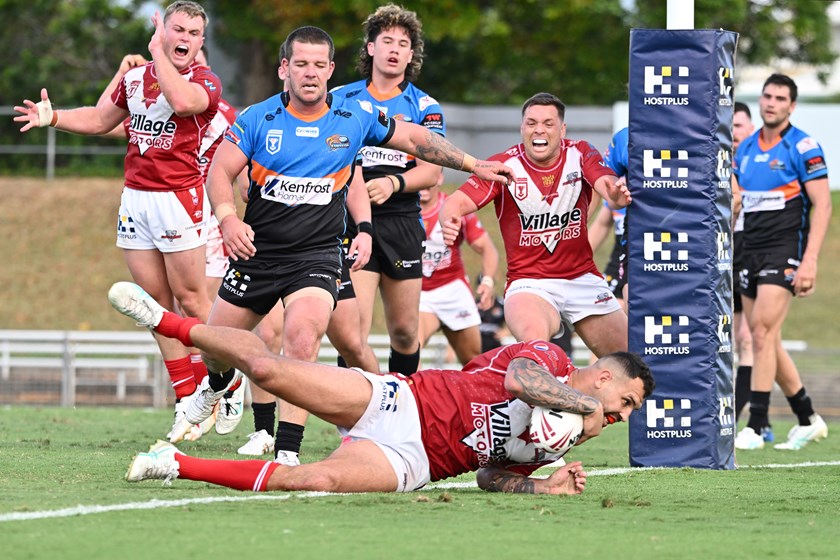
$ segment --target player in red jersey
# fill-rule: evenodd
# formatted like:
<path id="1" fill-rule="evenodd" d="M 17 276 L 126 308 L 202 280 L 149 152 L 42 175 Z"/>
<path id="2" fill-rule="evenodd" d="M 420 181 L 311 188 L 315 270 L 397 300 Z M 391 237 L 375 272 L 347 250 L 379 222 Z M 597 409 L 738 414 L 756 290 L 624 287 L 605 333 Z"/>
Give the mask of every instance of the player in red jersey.
<path id="1" fill-rule="evenodd" d="M 423 256 L 423 278 L 420 302 L 420 341 L 424 348 L 436 330 L 442 329 L 462 366 L 482 352 L 479 309 L 488 310 L 494 303 L 494 278 L 498 265 L 498 252 L 475 214 L 471 214 L 465 217 L 460 236 L 452 246 L 445 245 L 441 228 L 438 219 L 438 214 L 446 198 L 445 194 L 440 191 L 443 176 L 441 173 L 438 184 L 428 189 L 419 191 L 421 214 L 426 232 L 426 241 Z M 461 255 L 460 245 L 465 241 L 481 258 L 481 269 L 482 281 L 477 285 L 478 306 L 472 292 Z"/>
<path id="2" fill-rule="evenodd" d="M 561 318 L 574 325 L 575 330 L 597 357 L 627 349 L 627 319 L 594 262 L 587 234 L 587 218 L 593 190 L 597 191 L 612 207 L 620 208 L 630 203 L 631 198 L 626 186 L 616 185 L 617 177 L 604 163 L 598 151 L 589 142 L 565 139 L 565 106 L 556 96 L 539 92 L 523 104 L 521 129 L 522 143 L 490 158 L 514 169 L 515 181 L 506 185 L 471 177 L 461 188 L 448 198 L 439 216 L 446 241 L 451 244 L 461 229 L 462 217 L 494 201 L 506 250 L 508 265 L 504 312 L 506 323 L 517 340 L 547 340 L 561 331 Z"/>
<path id="3" fill-rule="evenodd" d="M 193 62 L 203 42 L 207 19 L 204 9 L 194 2 L 178 1 L 167 7 L 163 18 L 156 12 L 152 19 L 155 30 L 148 46 L 154 62 L 129 65 L 110 98 L 96 106 L 53 111 L 46 88 L 41 89 L 41 102 L 24 101 L 24 105 L 15 108 L 20 114 L 13 120 L 24 124 L 20 131 L 49 126 L 78 134 L 99 135 L 110 132 L 129 116 L 129 143 L 125 160 L 125 188 L 122 195 L 117 231 L 117 246 L 122 249 L 131 276 L 159 301 L 170 306 L 174 298 L 185 314 L 205 320 L 211 308 L 204 281 L 206 221 L 210 207 L 204 192 L 204 181 L 199 169 L 198 152 L 203 137 L 217 111 L 221 90 L 218 78 L 207 69 Z M 190 395 L 195 389 L 193 369 L 188 350 L 176 341 L 157 338 L 178 399 Z"/>
<path id="4" fill-rule="evenodd" d="M 476 470 L 478 485 L 485 490 L 525 493 L 578 494 L 585 489 L 586 475 L 580 462 L 567 463 L 545 479 L 529 476 L 533 471 L 556 460 L 561 455 L 540 450 L 530 441 L 530 415 L 533 405 L 572 411 L 584 416 L 584 432 L 580 442 L 599 435 L 604 426 L 627 419 L 653 391 L 654 381 L 649 369 L 638 356 L 623 351 L 605 356 L 592 366 L 576 369 L 559 347 L 543 341 L 518 343 L 480 355 L 459 371 L 425 370 L 408 377 L 400 374 L 377 374 L 280 357 L 269 351 L 256 335 L 241 329 L 208 326 L 165 310 L 133 283 L 121 282 L 111 287 L 108 298 L 117 310 L 164 336 L 172 336 L 244 371 L 253 383 L 337 426 L 349 439 L 324 460 L 292 467 L 272 461 L 231 461 L 202 459 L 186 456 L 169 443 L 160 441 L 134 459 L 125 478 L 130 481 L 180 478 L 204 481 L 243 490 L 303 490 L 341 492 L 412 491 L 434 481 Z"/>

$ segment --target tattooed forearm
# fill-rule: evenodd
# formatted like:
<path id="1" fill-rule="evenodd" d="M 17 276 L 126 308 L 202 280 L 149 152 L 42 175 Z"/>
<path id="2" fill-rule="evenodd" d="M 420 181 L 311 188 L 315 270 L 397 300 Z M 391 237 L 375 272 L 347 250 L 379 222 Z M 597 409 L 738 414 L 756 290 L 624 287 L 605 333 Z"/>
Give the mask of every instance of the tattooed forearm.
<path id="1" fill-rule="evenodd" d="M 492 492 L 521 493 L 525 493 L 532 494 L 536 493 L 535 484 L 534 480 L 519 474 L 501 470 L 493 470 L 485 473 L 484 482 L 481 486 L 485 491 Z"/>
<path id="2" fill-rule="evenodd" d="M 590 414 L 596 410 L 599 404 L 596 398 L 581 393 L 574 389 L 560 382 L 543 367 L 533 360 L 525 358 L 516 358 L 509 363 L 508 372 L 522 393 L 516 397 L 528 404 L 562 409 L 582 414 Z"/>
<path id="3" fill-rule="evenodd" d="M 465 153 L 438 134 L 424 129 L 424 134 L 422 138 L 416 140 L 416 156 L 431 163 L 454 169 L 461 169 Z"/>

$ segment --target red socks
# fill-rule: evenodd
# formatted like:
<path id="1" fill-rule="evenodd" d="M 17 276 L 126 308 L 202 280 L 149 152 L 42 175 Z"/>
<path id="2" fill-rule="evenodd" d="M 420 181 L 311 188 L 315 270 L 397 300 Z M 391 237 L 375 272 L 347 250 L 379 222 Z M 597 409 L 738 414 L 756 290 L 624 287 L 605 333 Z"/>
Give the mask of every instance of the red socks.
<path id="1" fill-rule="evenodd" d="M 204 378 L 207 376 L 208 372 L 206 366 L 202 360 L 200 354 L 190 354 L 191 365 L 193 372 L 196 385 L 200 385 Z"/>
<path id="2" fill-rule="evenodd" d="M 189 332 L 192 327 L 202 322 L 199 319 L 190 317 L 182 317 L 174 312 L 164 311 L 160 324 L 153 330 L 167 337 L 177 339 L 183 344 L 188 347 L 192 347 L 193 345 Z"/>
<path id="3" fill-rule="evenodd" d="M 180 399 L 191 395 L 195 392 L 196 386 L 193 371 L 189 355 L 182 358 L 174 360 L 163 360 L 170 377 L 171 383 L 176 395 L 176 399 Z"/>
<path id="4" fill-rule="evenodd" d="M 179 464 L 179 479 L 202 481 L 239 490 L 261 492 L 266 491 L 269 479 L 279 464 L 272 461 L 258 460 L 221 460 L 197 458 L 181 454 L 176 454 L 176 459 Z"/>

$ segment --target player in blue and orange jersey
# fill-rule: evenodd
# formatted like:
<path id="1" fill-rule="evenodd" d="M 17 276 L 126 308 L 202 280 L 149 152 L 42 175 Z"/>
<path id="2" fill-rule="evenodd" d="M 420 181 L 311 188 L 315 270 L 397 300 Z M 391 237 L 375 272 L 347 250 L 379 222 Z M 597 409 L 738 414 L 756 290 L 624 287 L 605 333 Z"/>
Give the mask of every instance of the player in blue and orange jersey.
<path id="1" fill-rule="evenodd" d="M 217 151 L 208 175 L 208 192 L 232 260 L 207 323 L 250 330 L 282 299 L 285 309 L 283 346 L 286 357 L 314 362 L 336 300 L 342 260 L 340 241 L 346 230 L 346 196 L 356 154 L 364 145 L 385 145 L 423 157 L 439 165 L 469 170 L 491 181 L 506 183 L 511 171 L 502 164 L 476 160 L 439 136 L 418 125 L 397 121 L 363 102 L 351 102 L 334 108 L 326 84 L 334 69 L 332 37 L 317 27 L 302 27 L 292 32 L 285 42 L 290 57 L 282 59 L 281 68 L 288 81 L 288 90 L 243 110 Z M 204 356 L 210 373 L 208 381 L 188 404 L 184 428 L 205 419 L 237 375 L 223 357 Z M 237 217 L 231 183 L 247 165 L 250 182 L 249 199 L 243 220 Z M 299 409 L 285 418 L 295 420 L 298 445 L 302 437 L 307 411 Z M 177 431 L 171 439 L 178 440 Z"/>
<path id="2" fill-rule="evenodd" d="M 763 127 L 741 143 L 735 155 L 733 169 L 735 181 L 732 187 L 741 189 L 744 218 L 743 264 L 738 272 L 744 311 L 752 333 L 754 359 L 751 383 L 750 416 L 747 426 L 735 438 L 736 449 L 756 449 L 765 447 L 761 431 L 767 426 L 770 395 L 774 380 L 778 382 L 798 419 L 798 424 L 791 429 L 787 441 L 776 445 L 777 449 L 799 449 L 811 441 L 826 438 L 828 430 L 822 418 L 816 414 L 793 362 L 779 356 L 782 326 L 793 296 L 806 297 L 814 292 L 817 273 L 817 261 L 828 227 L 832 211 L 827 168 L 823 152 L 816 140 L 790 123 L 790 117 L 796 106 L 797 86 L 789 76 L 774 73 L 765 81 L 759 103 Z"/>
<path id="3" fill-rule="evenodd" d="M 435 186 L 441 170 L 440 166 L 418 159 L 400 150 L 370 146 L 362 149 L 357 167 L 363 175 L 372 205 L 373 245 L 370 261 L 360 270 L 352 275 L 362 321 L 362 338 L 366 340 L 370 332 L 377 289 L 381 295 L 390 342 L 389 371 L 411 374 L 418 368 L 420 347 L 418 334 L 423 248 L 426 237 L 420 213 L 418 191 Z M 412 83 L 422 68 L 424 43 L 421 23 L 415 12 L 390 4 L 379 8 L 366 19 L 358 68 L 365 79 L 334 89 L 333 94 L 337 103 L 367 103 L 396 120 L 420 124 L 430 131 L 443 137 L 446 132 L 443 112 L 437 101 Z"/>

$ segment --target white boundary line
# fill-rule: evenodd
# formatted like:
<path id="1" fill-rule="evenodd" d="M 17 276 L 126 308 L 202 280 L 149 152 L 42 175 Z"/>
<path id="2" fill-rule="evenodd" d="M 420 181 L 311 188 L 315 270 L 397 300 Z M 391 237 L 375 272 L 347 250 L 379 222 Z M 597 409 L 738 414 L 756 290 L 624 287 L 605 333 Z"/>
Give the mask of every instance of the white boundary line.
<path id="1" fill-rule="evenodd" d="M 120 504 L 87 506 L 83 505 L 63 509 L 28 512 L 16 512 L 0 514 L 0 522 L 37 520 L 78 516 L 118 511 L 145 510 L 226 502 L 241 502 L 258 500 L 267 501 L 282 501 L 291 498 L 293 494 L 256 494 L 244 496 L 227 496 L 172 500 L 161 500 L 155 499 L 144 502 L 132 502 Z M 834 466 L 840 466 L 840 461 L 827 461 L 823 462 L 808 462 L 791 464 L 746 465 L 738 468 L 742 469 L 771 469 Z M 589 476 L 610 476 L 626 474 L 630 472 L 638 472 L 662 470 L 670 470 L 670 467 L 626 467 L 624 468 L 598 469 L 588 472 Z M 427 486 L 422 490 L 471 488 L 477 486 L 474 481 L 432 484 Z M 307 498 L 343 495 L 324 492 L 303 492 L 293 497 Z"/>

